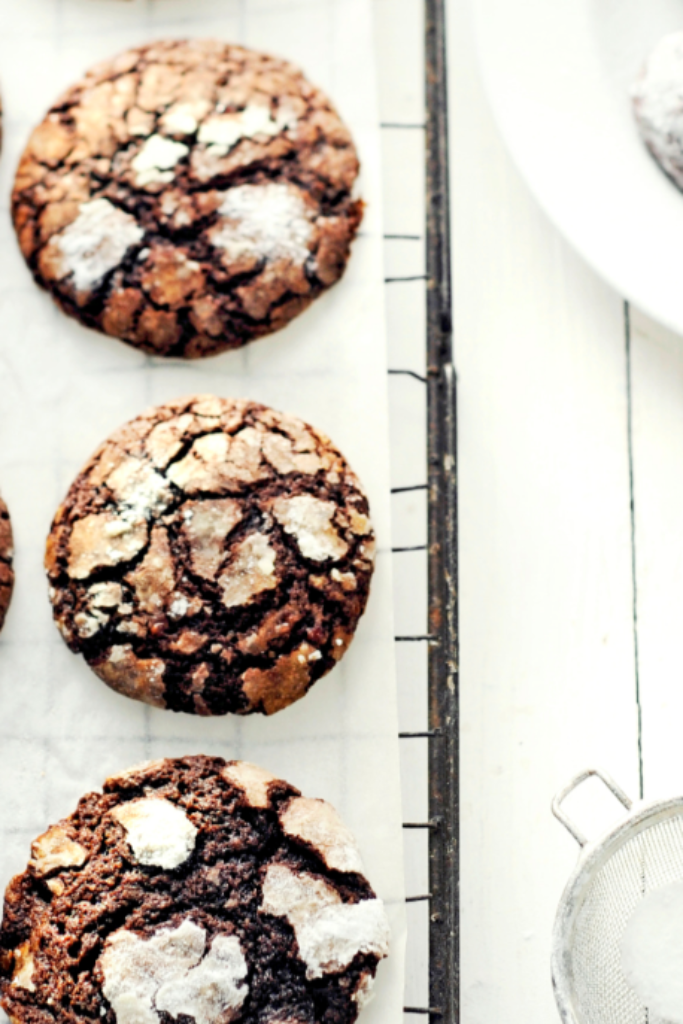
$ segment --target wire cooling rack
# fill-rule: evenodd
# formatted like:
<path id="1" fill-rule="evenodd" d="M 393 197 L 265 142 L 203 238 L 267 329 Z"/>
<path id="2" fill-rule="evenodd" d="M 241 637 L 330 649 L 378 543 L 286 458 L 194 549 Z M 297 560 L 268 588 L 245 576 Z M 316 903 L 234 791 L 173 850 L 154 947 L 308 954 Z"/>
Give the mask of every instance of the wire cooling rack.
<path id="1" fill-rule="evenodd" d="M 427 427 L 426 480 L 394 487 L 393 495 L 426 492 L 427 543 L 395 546 L 392 550 L 399 559 L 411 552 L 425 552 L 427 584 L 427 628 L 395 637 L 400 647 L 419 644 L 427 647 L 427 679 L 428 701 L 426 727 L 399 733 L 403 744 L 426 743 L 428 806 L 427 820 L 404 822 L 404 830 L 418 830 L 428 837 L 422 848 L 428 859 L 428 871 L 411 871 L 411 857 L 407 857 L 409 887 L 412 873 L 428 879 L 428 891 L 406 897 L 409 904 L 420 904 L 427 909 L 427 925 L 418 936 L 409 935 L 408 976 L 420 960 L 420 939 L 428 948 L 427 980 L 418 989 L 428 995 L 424 1005 L 406 1005 L 406 1014 L 423 1015 L 453 1024 L 459 1020 L 459 892 L 458 703 L 456 401 L 452 348 L 448 159 L 448 119 L 444 0 L 424 0 L 424 120 L 386 120 L 381 126 L 385 135 L 416 133 L 423 140 L 424 182 L 424 235 L 393 229 L 399 222 L 395 210 L 387 220 L 392 229 L 384 236 L 388 245 L 424 242 L 424 273 L 390 273 L 386 277 L 391 349 L 391 306 L 401 307 L 395 289 L 425 282 L 426 357 L 424 367 L 396 366 L 389 370 L 391 377 L 402 377 L 425 392 Z M 385 146 L 385 174 L 405 174 L 395 159 L 388 160 Z M 401 411 L 420 409 L 421 401 L 408 399 Z M 388 254 L 387 264 L 391 267 L 397 262 Z"/>

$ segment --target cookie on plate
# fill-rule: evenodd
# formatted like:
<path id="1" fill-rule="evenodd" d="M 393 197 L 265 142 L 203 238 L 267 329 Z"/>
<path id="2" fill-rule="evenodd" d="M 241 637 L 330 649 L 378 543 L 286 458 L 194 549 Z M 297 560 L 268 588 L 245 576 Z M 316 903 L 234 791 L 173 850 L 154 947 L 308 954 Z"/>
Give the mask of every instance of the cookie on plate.
<path id="1" fill-rule="evenodd" d="M 70 649 L 80 653 L 111 688 L 152 705 L 204 715 L 278 711 L 297 700 L 343 656 L 366 605 L 373 566 L 374 542 L 367 501 L 354 474 L 327 437 L 301 421 L 252 402 L 204 396 L 176 400 L 151 409 L 113 434 L 93 456 L 75 480 L 56 515 L 48 541 L 46 559 L 54 617 Z"/>
<path id="2" fill-rule="evenodd" d="M 14 1024 L 91 1024 L 159 1024 L 173 1019 L 202 1024 L 352 1024 L 370 994 L 378 962 L 388 954 L 389 930 L 384 908 L 365 877 L 357 843 L 329 803 L 302 797 L 297 789 L 250 764 L 200 756 L 152 762 L 107 780 L 102 791 L 83 796 L 74 813 L 36 839 L 26 871 L 13 879 L 6 892 L 0 939 L 0 987 L 3 1005 Z"/>
<path id="3" fill-rule="evenodd" d="M 651 52 L 631 91 L 634 115 L 643 141 L 656 161 L 679 188 L 683 188 L 683 31 L 664 36 Z"/>
<path id="4" fill-rule="evenodd" d="M 236 347 L 283 327 L 342 275 L 362 214 L 362 203 L 351 196 L 359 165 L 352 138 L 328 99 L 288 62 L 218 41 L 164 41 L 134 49 L 96 67 L 56 102 L 31 137 L 17 171 L 12 200 L 13 217 L 21 248 L 36 281 L 51 292 L 63 309 L 85 325 L 102 330 L 152 354 L 193 358 Z"/>
<path id="5" fill-rule="evenodd" d="M 14 583 L 13 560 L 13 536 L 9 512 L 4 501 L 0 497 L 0 629 L 2 629 L 12 596 Z"/>

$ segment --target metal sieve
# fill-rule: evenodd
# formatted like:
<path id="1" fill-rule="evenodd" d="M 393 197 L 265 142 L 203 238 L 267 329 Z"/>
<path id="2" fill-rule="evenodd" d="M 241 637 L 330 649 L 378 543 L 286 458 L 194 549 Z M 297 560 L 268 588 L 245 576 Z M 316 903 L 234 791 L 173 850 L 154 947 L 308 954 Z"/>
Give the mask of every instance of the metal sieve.
<path id="1" fill-rule="evenodd" d="M 645 893 L 683 879 L 683 797 L 639 806 L 632 812 L 632 801 L 607 774 L 590 768 L 576 776 L 554 799 L 551 811 L 582 847 L 577 866 L 562 895 L 554 925 L 552 949 L 552 979 L 560 1015 L 565 1024 L 665 1024 L 664 1020 L 648 1011 L 622 974 L 620 944 L 628 920 Z M 591 776 L 599 778 L 630 814 L 622 822 L 597 841 L 589 841 L 561 808 L 570 793 Z"/>

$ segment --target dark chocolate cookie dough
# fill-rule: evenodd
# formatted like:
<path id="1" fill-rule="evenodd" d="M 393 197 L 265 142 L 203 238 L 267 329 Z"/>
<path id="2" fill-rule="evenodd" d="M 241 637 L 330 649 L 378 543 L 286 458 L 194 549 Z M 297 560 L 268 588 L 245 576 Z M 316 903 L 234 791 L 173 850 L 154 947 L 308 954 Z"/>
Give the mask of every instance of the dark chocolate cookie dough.
<path id="1" fill-rule="evenodd" d="M 13 218 L 23 253 L 38 283 L 50 291 L 67 314 L 153 354 L 198 357 L 233 348 L 284 326 L 342 274 L 362 215 L 362 203 L 351 196 L 359 165 L 351 136 L 327 98 L 286 61 L 215 41 L 163 41 L 129 51 L 97 67 L 58 100 L 31 137 L 16 174 L 13 196 Z"/>
<path id="2" fill-rule="evenodd" d="M 170 402 L 150 410 L 121 428 L 97 451 L 74 482 L 56 516 L 48 541 L 46 562 L 55 619 L 70 649 L 81 653 L 106 684 L 128 696 L 157 706 L 204 715 L 278 711 L 301 697 L 344 654 L 366 604 L 373 566 L 374 543 L 367 501 L 354 474 L 327 437 L 300 421 L 255 403 L 204 396 Z"/>
<path id="3" fill-rule="evenodd" d="M 253 765 L 202 756 L 148 763 L 106 781 L 103 792 L 83 796 L 75 812 L 34 841 L 27 871 L 13 879 L 7 890 L 0 939 L 0 987 L 3 1005 L 14 1024 L 165 1024 L 171 1021 L 196 1024 L 352 1024 L 370 993 L 378 963 L 388 953 L 389 931 L 384 909 L 365 878 L 356 842 L 329 803 L 301 797 L 298 790 Z"/>
<path id="4" fill-rule="evenodd" d="M 0 629 L 2 629 L 11 599 L 14 583 L 13 560 L 13 539 L 11 523 L 8 510 L 2 498 L 0 498 Z"/>

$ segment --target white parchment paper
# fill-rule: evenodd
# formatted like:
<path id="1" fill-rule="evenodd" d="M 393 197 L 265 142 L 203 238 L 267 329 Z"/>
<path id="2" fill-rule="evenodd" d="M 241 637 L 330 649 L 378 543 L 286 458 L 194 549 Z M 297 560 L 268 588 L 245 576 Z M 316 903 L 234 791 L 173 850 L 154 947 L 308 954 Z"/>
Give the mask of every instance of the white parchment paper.
<path id="1" fill-rule="evenodd" d="M 297 785 L 305 794 L 329 799 L 357 834 L 370 880 L 387 904 L 393 929 L 393 954 L 379 969 L 376 1000 L 362 1013 L 365 1024 L 389 1024 L 400 1020 L 403 994 L 404 897 L 390 558 L 389 465 L 379 183 L 379 147 L 372 44 L 371 0 L 0 0 L 0 73 L 4 105 L 4 145 L 0 166 L 0 485 L 11 512 L 15 534 L 17 583 L 0 647 L 0 885 L 26 864 L 30 840 L 72 809 L 82 793 L 99 786 L 107 774 L 145 759 L 202 752 L 257 762 Z M 18 250 L 8 213 L 13 173 L 29 132 L 59 93 L 93 63 L 131 45 L 166 36 L 217 37 L 263 49 L 295 61 L 330 94 L 354 133 L 363 164 L 361 191 L 369 207 L 345 278 L 285 331 L 235 352 L 196 363 L 150 359 L 117 341 L 86 330 L 63 315 L 33 283 Z M 64 645 L 52 621 L 42 563 L 44 543 L 55 510 L 77 471 L 102 438 L 150 404 L 196 391 L 245 396 L 295 414 L 326 431 L 346 455 L 368 491 L 380 548 L 368 609 L 348 654 L 302 701 L 273 717 L 202 719 L 144 707 L 110 691 Z"/>

